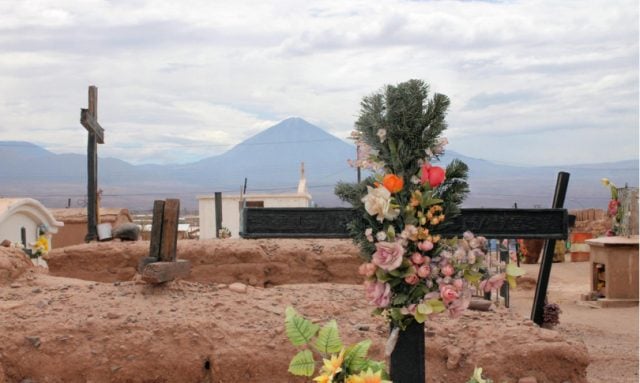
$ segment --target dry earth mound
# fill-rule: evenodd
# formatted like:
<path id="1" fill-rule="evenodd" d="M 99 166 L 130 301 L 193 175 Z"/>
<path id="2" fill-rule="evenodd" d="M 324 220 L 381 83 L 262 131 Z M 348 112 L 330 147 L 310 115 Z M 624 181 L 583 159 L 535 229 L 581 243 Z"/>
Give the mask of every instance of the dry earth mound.
<path id="1" fill-rule="evenodd" d="M 192 264 L 191 276 L 186 280 L 203 283 L 229 283 L 240 282 L 254 286 L 269 286 L 296 283 L 312 283 L 325 282 L 358 284 L 362 281 L 357 272 L 357 268 L 362 262 L 357 249 L 350 240 L 272 239 L 254 240 L 228 239 L 226 240 L 186 240 L 178 241 L 177 258 L 190 260 Z M 67 247 L 54 250 L 45 257 L 47 261 L 52 275 L 102 282 L 128 281 L 134 277 L 139 260 L 149 254 L 149 241 L 125 242 L 114 241 Z"/>
<path id="2" fill-rule="evenodd" d="M 346 240 L 219 240 L 215 241 L 180 241 L 178 255 L 194 263 L 192 279 L 200 282 L 178 281 L 154 287 L 132 279 L 138 260 L 147 254 L 148 242 L 91 244 L 56 250 L 48 256 L 52 272 L 66 277 L 43 274 L 20 251 L 0 248 L 0 275 L 7 275 L 0 290 L 0 383 L 35 382 L 303 382 L 287 374 L 288 362 L 297 350 L 287 342 L 283 329 L 285 307 L 291 305 L 307 317 L 319 323 L 336 318 L 345 342 L 354 343 L 369 337 L 373 341 L 372 356 L 381 359 L 389 328 L 377 317 L 371 317 L 360 285 L 319 282 L 336 280 L 359 283 L 356 270 L 360 262 L 355 248 Z M 513 383 L 524 377 L 535 377 L 538 382 L 562 382 L 585 383 L 589 358 L 584 342 L 568 340 L 556 331 L 541 329 L 504 308 L 494 312 L 466 312 L 462 318 L 450 320 L 443 315 L 429 322 L 426 341 L 429 383 L 465 382 L 475 366 L 481 366 L 495 381 Z"/>

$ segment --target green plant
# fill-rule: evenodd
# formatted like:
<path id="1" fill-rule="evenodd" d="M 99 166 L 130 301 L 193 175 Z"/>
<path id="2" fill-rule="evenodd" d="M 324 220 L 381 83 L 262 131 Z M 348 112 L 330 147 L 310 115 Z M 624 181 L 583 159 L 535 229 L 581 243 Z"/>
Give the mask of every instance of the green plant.
<path id="1" fill-rule="evenodd" d="M 371 344 L 371 340 L 364 340 L 354 345 L 347 347 L 342 343 L 336 321 L 332 320 L 321 327 L 298 314 L 295 309 L 289 306 L 285 313 L 285 330 L 288 338 L 293 345 L 302 348 L 292 359 L 287 370 L 294 375 L 310 377 L 314 375 L 318 363 L 313 355 L 318 353 L 322 360 L 322 364 L 317 377 L 313 380 L 320 383 L 349 383 L 370 382 L 389 383 L 385 366 L 383 362 L 377 362 L 366 357 Z M 364 380 L 365 376 L 369 380 Z"/>

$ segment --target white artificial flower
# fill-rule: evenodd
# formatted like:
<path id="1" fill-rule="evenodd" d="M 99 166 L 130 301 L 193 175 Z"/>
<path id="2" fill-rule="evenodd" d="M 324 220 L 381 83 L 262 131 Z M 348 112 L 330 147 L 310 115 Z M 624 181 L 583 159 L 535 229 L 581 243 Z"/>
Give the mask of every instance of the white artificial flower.
<path id="1" fill-rule="evenodd" d="M 399 209 L 394 209 L 391 205 L 391 194 L 385 187 L 372 188 L 371 186 L 367 186 L 368 194 L 360 200 L 365 204 L 365 209 L 369 215 L 376 216 L 377 221 L 381 222 L 385 219 L 390 220 L 397 218 L 400 212 Z"/>

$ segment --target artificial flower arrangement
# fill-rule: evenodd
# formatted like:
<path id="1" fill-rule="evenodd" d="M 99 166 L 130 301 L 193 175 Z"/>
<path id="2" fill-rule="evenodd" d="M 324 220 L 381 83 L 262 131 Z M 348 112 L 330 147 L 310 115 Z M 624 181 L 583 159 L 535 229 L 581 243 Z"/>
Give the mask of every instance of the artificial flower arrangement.
<path id="1" fill-rule="evenodd" d="M 33 259 L 38 258 L 45 255 L 49 252 L 50 248 L 49 240 L 45 234 L 41 234 L 38 239 L 35 243 L 31 244 L 31 251 L 28 256 Z"/>
<path id="2" fill-rule="evenodd" d="M 362 255 L 367 261 L 359 270 L 366 278 L 365 285 L 367 300 L 377 308 L 373 312 L 392 322 L 394 328 L 391 339 L 414 321 L 422 323 L 431 315 L 447 311 L 451 316 L 458 316 L 469 306 L 472 288 L 488 291 L 499 288 L 506 278 L 511 284 L 523 271 L 511 263 L 497 274 L 492 274 L 487 264 L 486 239 L 466 232 L 460 240 L 444 241 L 438 233 L 447 225 L 447 219 L 459 213 L 459 206 L 468 191 L 467 179 L 468 167 L 462 162 L 454 159 L 445 169 L 433 164 L 443 153 L 448 140 L 440 135 L 447 128 L 444 119 L 449 102 L 447 96 L 436 94 L 428 100 L 428 86 L 420 80 L 412 80 L 394 86 L 387 86 L 383 92 L 364 98 L 361 113 L 352 136 L 357 138 L 357 145 L 366 147 L 367 158 L 359 158 L 354 165 L 367 167 L 374 174 L 359 184 L 339 183 L 336 188 L 336 194 L 345 201 L 350 202 L 360 216 L 347 226 L 355 242 L 360 246 Z"/>
<path id="3" fill-rule="evenodd" d="M 608 236 L 615 236 L 620 234 L 622 228 L 621 223 L 623 216 L 623 211 L 620 207 L 620 202 L 618 196 L 618 191 L 617 186 L 608 179 L 604 177 L 601 181 L 602 185 L 610 189 L 611 198 L 608 204 L 607 210 L 607 214 L 612 220 L 612 228 L 605 234 Z"/>
<path id="4" fill-rule="evenodd" d="M 351 346 L 347 347 L 341 341 L 336 321 L 332 320 L 325 324 L 322 328 L 301 316 L 291 307 L 287 307 L 285 314 L 285 329 L 290 342 L 295 346 L 304 348 L 293 357 L 290 363 L 288 371 L 294 375 L 312 377 L 316 371 L 316 361 L 314 357 L 314 351 L 323 359 L 322 365 L 313 381 L 320 383 L 389 383 L 384 363 L 371 360 L 366 357 L 371 344 L 371 340 L 365 340 Z"/>

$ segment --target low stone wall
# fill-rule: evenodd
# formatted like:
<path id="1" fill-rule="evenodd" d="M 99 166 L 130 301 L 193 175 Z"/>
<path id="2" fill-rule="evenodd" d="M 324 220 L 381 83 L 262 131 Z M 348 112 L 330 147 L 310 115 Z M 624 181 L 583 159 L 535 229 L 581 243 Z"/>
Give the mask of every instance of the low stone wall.
<path id="1" fill-rule="evenodd" d="M 350 240 L 338 239 L 265 239 L 257 240 L 229 239 L 223 240 L 214 239 L 210 240 L 188 240 L 178 241 L 177 258 L 191 261 L 192 265 L 191 275 L 186 280 L 201 283 L 227 283 L 241 282 L 249 285 L 269 287 L 273 285 L 326 282 L 360 284 L 362 280 L 357 272 L 358 266 L 363 262 L 359 255 L 359 251 Z M 117 242 L 113 241 L 87 244 L 55 249 L 46 256 L 51 275 L 68 277 L 101 282 L 127 281 L 134 277 L 139 260 L 148 255 L 149 241 L 125 242 Z"/>

